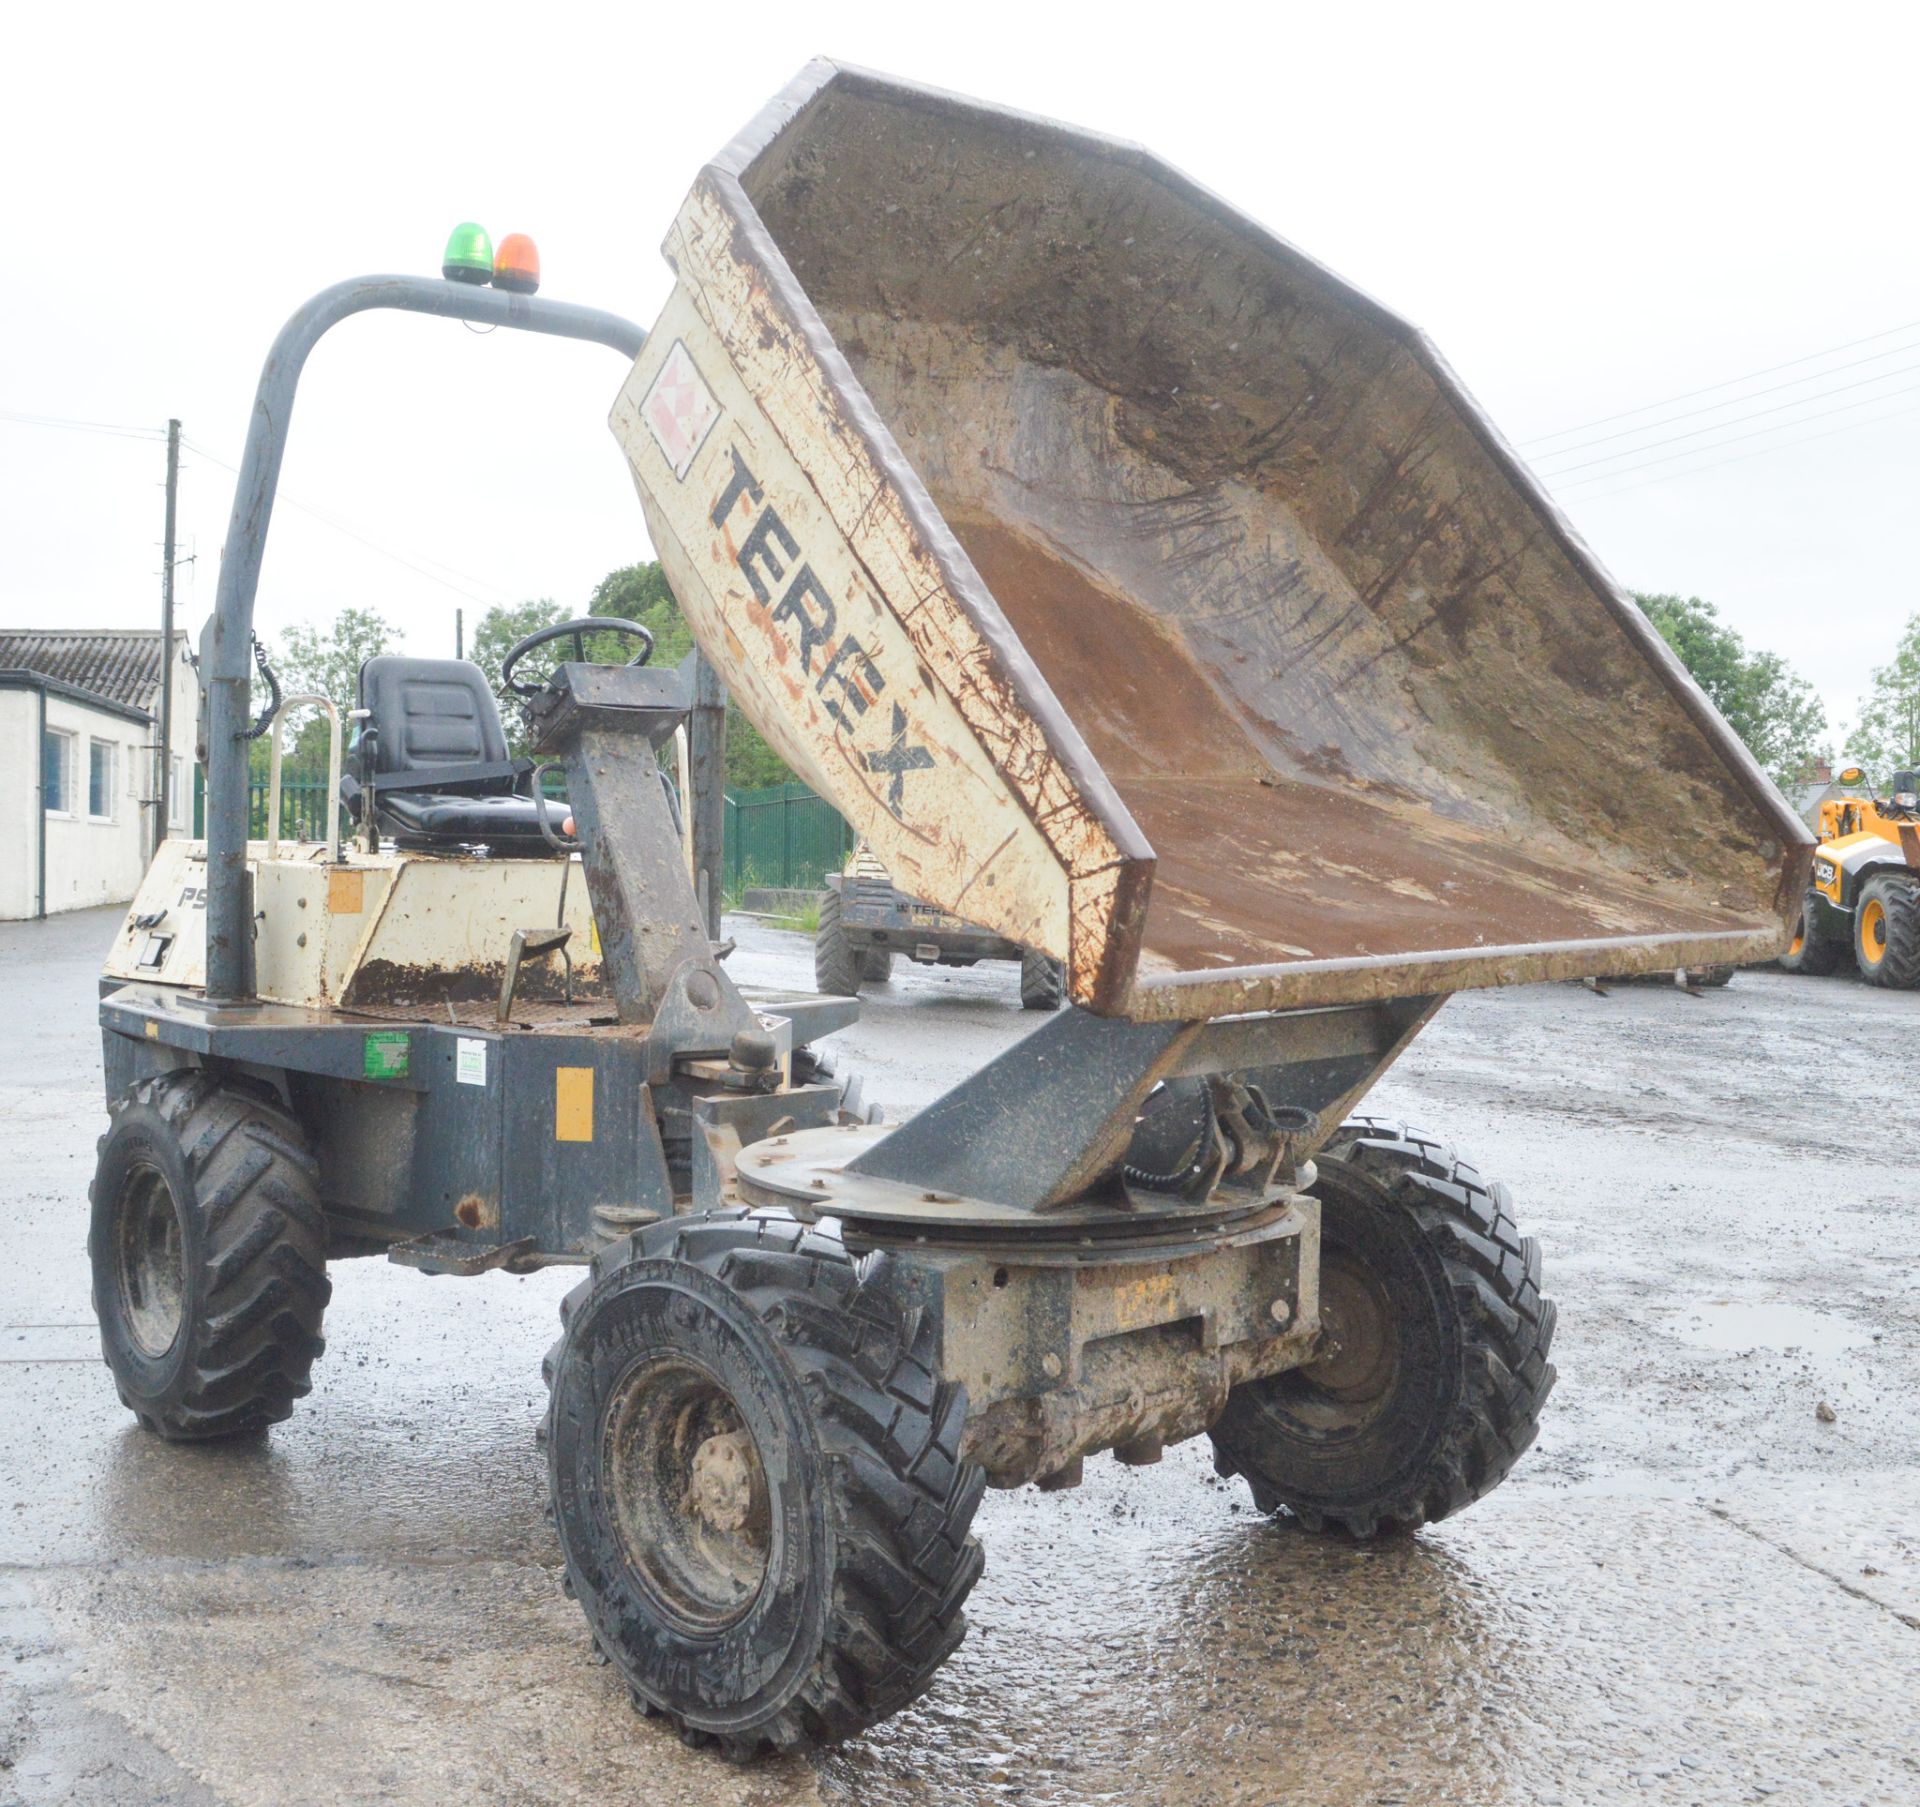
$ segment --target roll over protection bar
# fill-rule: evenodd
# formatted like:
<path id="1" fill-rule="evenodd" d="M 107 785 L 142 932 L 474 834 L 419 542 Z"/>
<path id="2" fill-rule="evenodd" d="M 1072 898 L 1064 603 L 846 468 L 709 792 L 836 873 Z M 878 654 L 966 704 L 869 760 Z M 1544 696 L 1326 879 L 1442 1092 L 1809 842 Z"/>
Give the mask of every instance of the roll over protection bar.
<path id="1" fill-rule="evenodd" d="M 316 294 L 287 320 L 268 353 L 259 381 L 226 537 L 202 677 L 207 696 L 207 997 L 214 1000 L 244 1000 L 253 994 L 251 903 L 246 860 L 248 813 L 246 735 L 249 728 L 249 648 L 257 584 L 296 392 L 307 355 L 328 330 L 349 316 L 377 309 L 394 309 L 599 343 L 632 360 L 645 344 L 646 332 L 622 317 L 596 309 L 432 278 L 404 275 L 375 275 L 346 280 Z"/>

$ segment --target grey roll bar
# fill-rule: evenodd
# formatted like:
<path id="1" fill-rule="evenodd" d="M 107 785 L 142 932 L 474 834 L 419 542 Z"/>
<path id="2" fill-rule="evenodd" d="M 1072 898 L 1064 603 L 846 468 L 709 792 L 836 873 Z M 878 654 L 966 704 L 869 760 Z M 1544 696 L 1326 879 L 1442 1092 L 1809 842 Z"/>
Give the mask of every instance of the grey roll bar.
<path id="1" fill-rule="evenodd" d="M 250 645 L 255 596 L 295 394 L 307 356 L 327 330 L 352 315 L 376 309 L 395 309 L 600 343 L 633 360 L 647 337 L 638 325 L 602 310 L 408 274 L 352 278 L 317 293 L 288 319 L 270 349 L 258 384 L 220 569 L 210 643 L 202 674 L 208 706 L 206 994 L 210 1000 L 244 1000 L 253 992 L 251 902 L 246 861 L 248 814 L 246 736 L 250 722 Z"/>

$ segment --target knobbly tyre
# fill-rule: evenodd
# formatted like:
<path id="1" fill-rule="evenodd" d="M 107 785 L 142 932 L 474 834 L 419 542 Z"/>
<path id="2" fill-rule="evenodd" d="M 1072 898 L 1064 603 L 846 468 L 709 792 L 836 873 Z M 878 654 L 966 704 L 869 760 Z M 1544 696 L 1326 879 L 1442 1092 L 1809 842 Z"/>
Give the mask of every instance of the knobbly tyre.
<path id="1" fill-rule="evenodd" d="M 93 1257 L 107 1359 L 132 1410 L 174 1439 L 242 1433 L 285 1416 L 318 1355 L 330 1260 L 380 1252 L 441 1272 L 581 1262 L 547 1366 L 546 1452 L 565 1583 L 640 1705 L 736 1757 L 851 1735 L 914 1699 L 962 1637 L 982 1486 L 1070 1486 L 1097 1452 L 1140 1464 L 1201 1433 L 1263 1508 L 1360 1537 L 1443 1517 L 1497 1484 L 1528 1444 L 1550 1384 L 1553 1314 L 1510 1198 L 1439 1139 L 1358 1112 L 1365 1093 L 1453 990 L 1705 966 L 1776 955 L 1807 884 L 1809 836 L 1416 331 L 1138 148 L 829 64 L 812 65 L 700 174 L 666 242 L 678 282 L 655 328 L 465 282 L 376 277 L 327 291 L 292 318 L 264 371 L 206 647 L 208 842 L 162 854 L 111 960 L 102 1007 L 113 1118 L 94 1184 Z M 1071 1006 L 899 1129 L 870 1124 L 805 1052 L 851 1005 L 742 996 L 718 961 L 652 752 L 693 708 L 695 869 L 713 872 L 711 683 L 576 657 L 526 685 L 539 757 L 564 766 L 577 865 L 466 671 L 446 662 L 368 671 L 356 774 L 359 846 L 246 842 L 252 600 L 294 388 L 306 351 L 335 319 L 377 305 L 590 339 L 632 363 L 612 415 L 659 556 L 717 678 L 911 895 L 1060 961 Z"/>

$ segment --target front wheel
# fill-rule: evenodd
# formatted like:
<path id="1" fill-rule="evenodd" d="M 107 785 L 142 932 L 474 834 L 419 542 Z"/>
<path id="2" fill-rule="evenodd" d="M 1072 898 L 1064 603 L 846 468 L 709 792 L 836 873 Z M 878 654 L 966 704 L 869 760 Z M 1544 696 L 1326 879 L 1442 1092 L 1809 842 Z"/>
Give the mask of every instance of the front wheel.
<path id="1" fill-rule="evenodd" d="M 842 917 L 842 900 L 839 892 L 829 887 L 821 898 L 818 924 L 814 939 L 814 960 L 816 983 L 819 990 L 827 995 L 849 997 L 857 996 L 861 980 L 860 956 L 849 938 Z"/>
<path id="2" fill-rule="evenodd" d="M 549 1474 L 567 1585 L 642 1709 L 667 1715 L 692 1742 L 715 1742 L 732 1758 L 801 1748 L 853 1735 L 910 1703 L 964 1636 L 962 1604 L 981 1570 L 980 1548 L 967 1534 L 985 1479 L 959 1456 L 966 1393 L 938 1377 L 932 1317 L 903 1311 L 861 1280 L 844 1246 L 783 1216 L 727 1213 L 663 1222 L 602 1253 L 564 1305 L 565 1333 L 547 1357 Z"/>
<path id="3" fill-rule="evenodd" d="M 1326 1341 L 1316 1362 L 1235 1389 L 1212 1433 L 1219 1473 L 1245 1476 L 1262 1511 L 1285 1510 L 1310 1530 L 1337 1527 L 1360 1539 L 1445 1518 L 1496 1487 L 1531 1443 L 1556 1373 L 1548 1357 L 1555 1321 L 1554 1306 L 1541 1296 L 1539 1247 L 1517 1230 L 1508 1193 L 1423 1133 L 1376 1118 L 1349 1120 L 1318 1157 L 1321 1216 L 1320 1312 Z"/>
<path id="4" fill-rule="evenodd" d="M 1863 889 L 1855 913 L 1855 955 L 1862 976 L 1872 985 L 1905 990 L 1920 988 L 1920 886 L 1896 876 L 1872 879 Z"/>
<path id="5" fill-rule="evenodd" d="M 205 1440 L 251 1433 L 288 1417 L 295 1399 L 307 1393 L 330 1287 L 325 1272 L 326 1229 L 317 1189 L 317 1166 L 297 1123 L 271 1099 L 197 1070 L 138 1081 L 113 1107 L 111 1127 L 99 1145 L 89 1237 L 94 1303 L 104 1354 L 123 1400 L 144 1427 L 171 1440 Z"/>

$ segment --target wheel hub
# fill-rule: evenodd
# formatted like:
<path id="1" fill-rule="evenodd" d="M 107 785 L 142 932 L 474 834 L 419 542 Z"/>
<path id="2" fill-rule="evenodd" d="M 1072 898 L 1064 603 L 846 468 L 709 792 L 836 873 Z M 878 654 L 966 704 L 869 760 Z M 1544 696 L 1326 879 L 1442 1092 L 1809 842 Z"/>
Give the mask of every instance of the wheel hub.
<path id="1" fill-rule="evenodd" d="M 1883 955 L 1887 939 L 1886 916 L 1884 908 L 1877 899 L 1871 899 L 1863 907 L 1862 927 L 1865 944 L 1870 951 L 1870 957 L 1876 960 Z"/>
<path id="2" fill-rule="evenodd" d="M 758 1448 L 732 1396 L 707 1369 L 676 1355 L 640 1363 L 617 1384 L 604 1410 L 602 1461 L 610 1513 L 634 1573 L 663 1611 L 696 1632 L 715 1632 L 744 1618 L 765 1581 L 774 1532 L 769 1490 Z"/>
<path id="3" fill-rule="evenodd" d="M 767 1513 L 764 1477 L 751 1436 L 744 1429 L 708 1436 L 694 1452 L 688 1498 L 689 1506 L 716 1531 L 733 1535 L 744 1534 Z"/>
<path id="4" fill-rule="evenodd" d="M 123 1320 L 131 1339 L 142 1355 L 155 1360 L 167 1354 L 178 1338 L 184 1318 L 185 1294 L 183 1234 L 179 1214 L 164 1176 L 154 1167 L 141 1165 L 128 1178 L 119 1220 L 118 1272 Z"/>
<path id="5" fill-rule="evenodd" d="M 1324 1332 L 1320 1355 L 1299 1372 L 1321 1395 L 1344 1404 L 1358 1406 L 1381 1396 L 1390 1386 L 1398 1360 L 1398 1339 L 1391 1310 L 1379 1284 L 1365 1268 L 1337 1256 L 1322 1263 L 1320 1315 Z"/>

